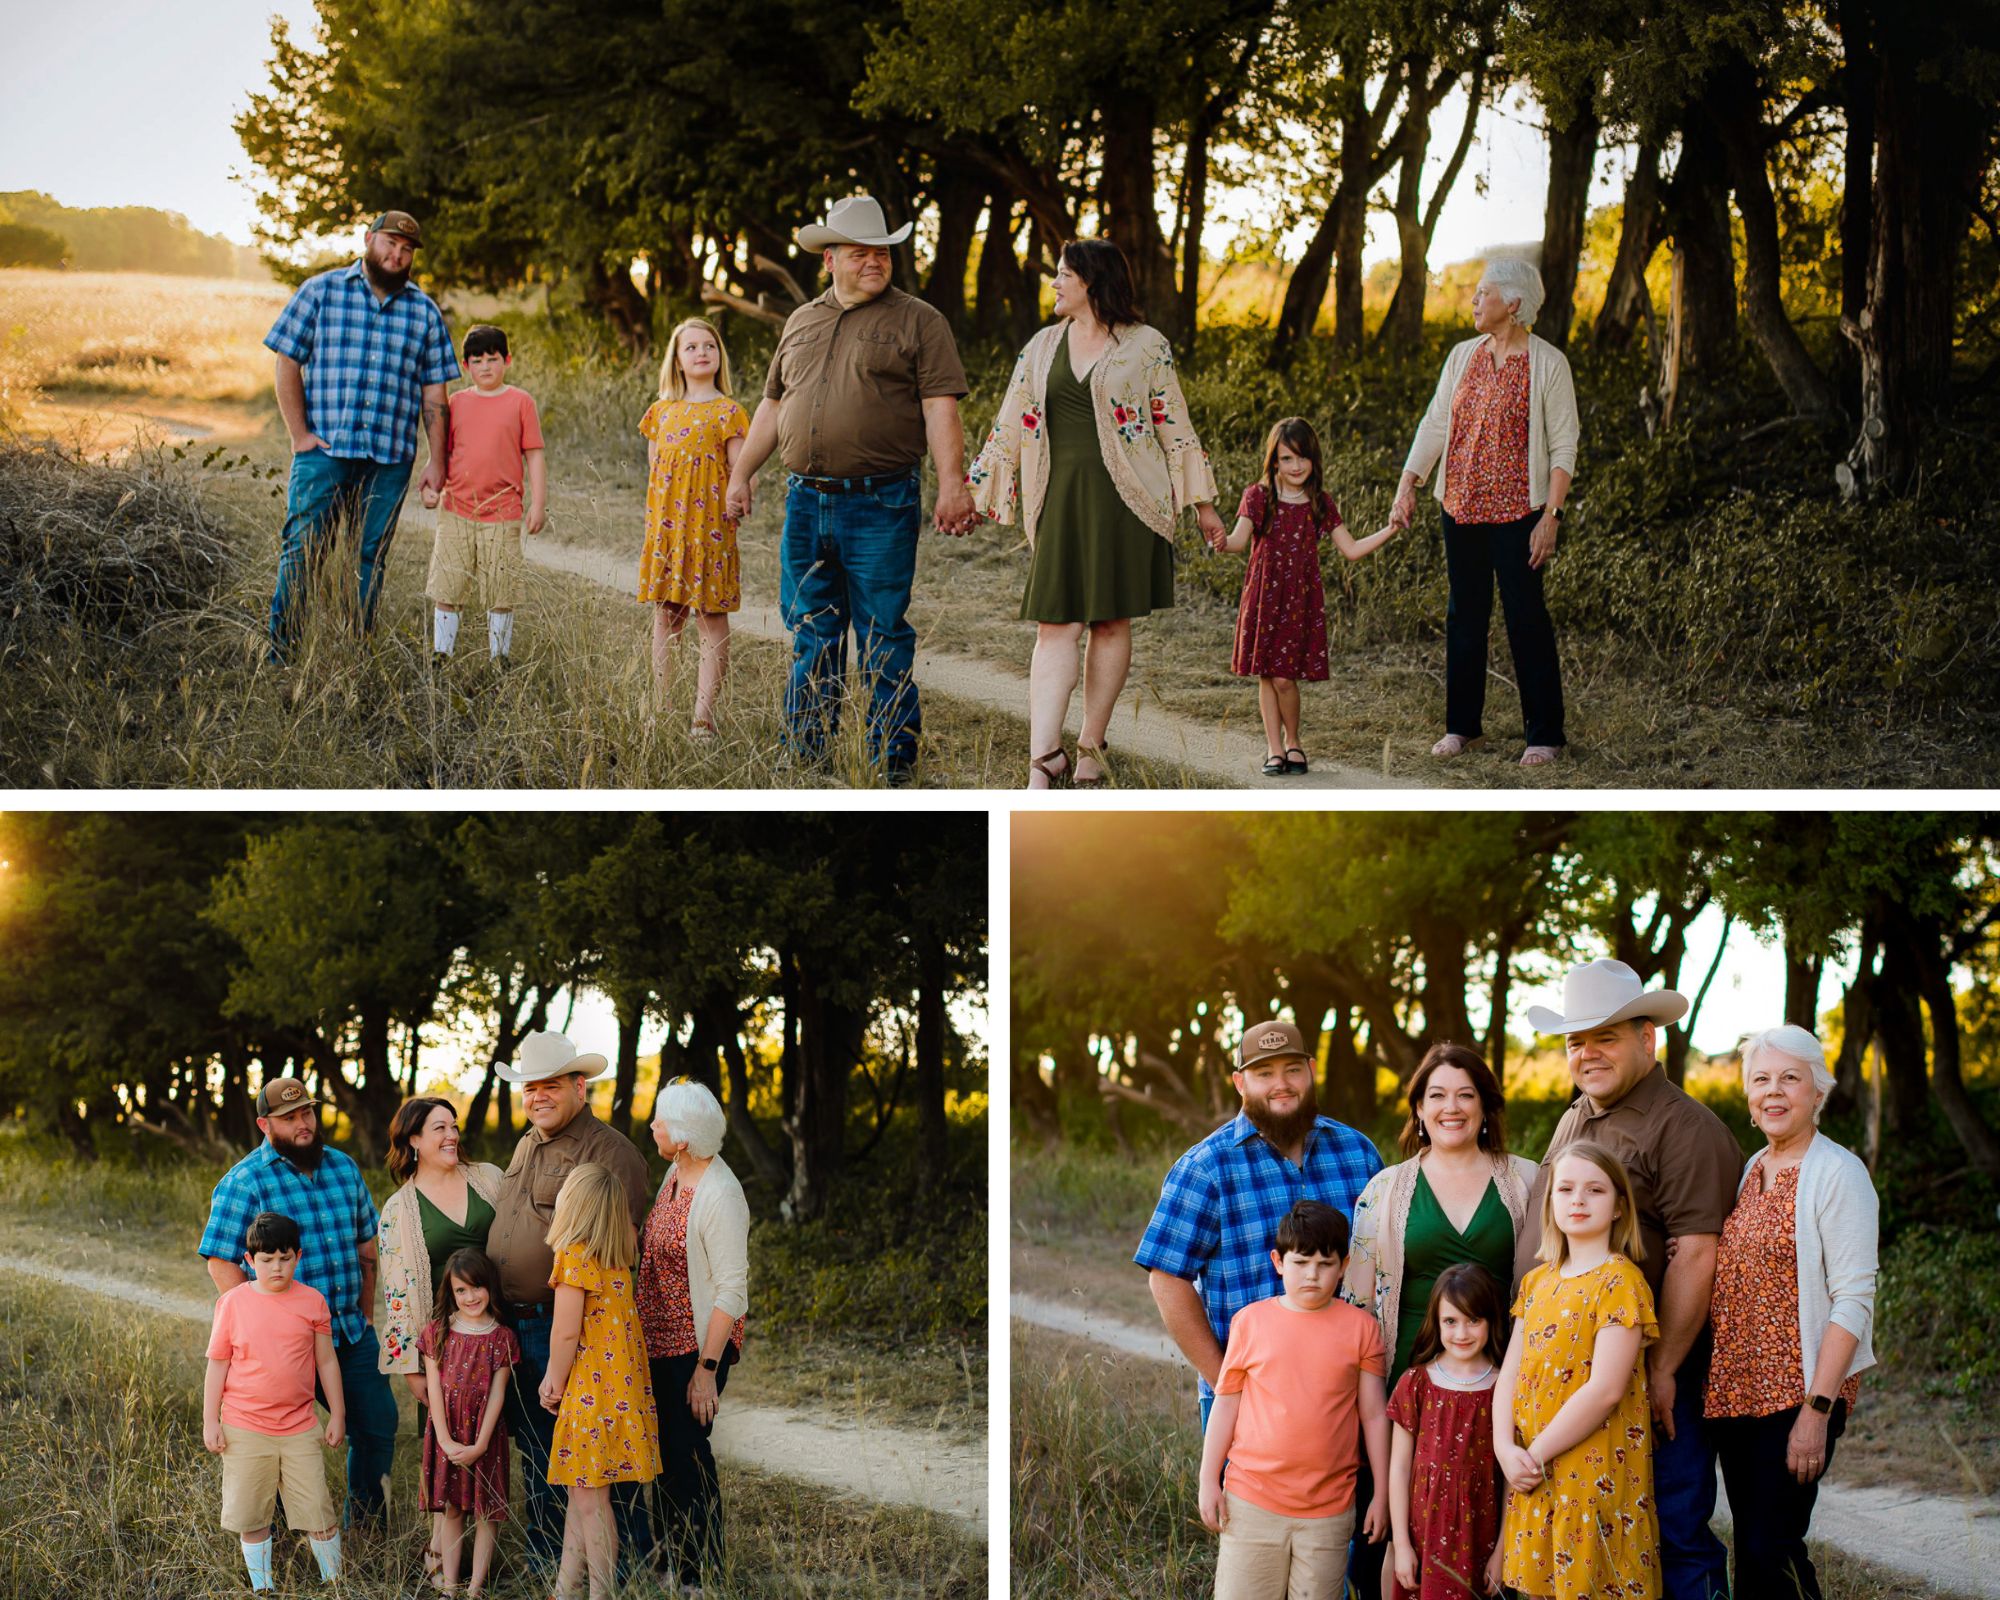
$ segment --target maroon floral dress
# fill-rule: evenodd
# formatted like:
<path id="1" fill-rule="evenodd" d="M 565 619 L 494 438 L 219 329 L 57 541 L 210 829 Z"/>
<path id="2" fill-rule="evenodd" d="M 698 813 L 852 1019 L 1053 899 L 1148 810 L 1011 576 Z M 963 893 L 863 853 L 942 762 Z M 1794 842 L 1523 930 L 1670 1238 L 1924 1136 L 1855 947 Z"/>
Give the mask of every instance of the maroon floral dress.
<path id="1" fill-rule="evenodd" d="M 1492 1389 L 1458 1390 L 1434 1383 L 1426 1366 L 1416 1366 L 1402 1376 L 1388 1405 L 1389 1420 L 1414 1436 L 1410 1502 L 1411 1539 L 1418 1558 L 1419 1584 L 1414 1600 L 1468 1600 L 1484 1595 L 1484 1573 L 1499 1538 L 1501 1521 L 1500 1479 L 1493 1448 Z M 1413 1593 L 1397 1584 L 1390 1563 L 1391 1600 L 1409 1600 Z"/>
<path id="2" fill-rule="evenodd" d="M 515 1333 L 500 1324 L 483 1333 L 450 1331 L 439 1353 L 436 1323 L 425 1326 L 418 1340 L 419 1352 L 437 1367 L 447 1430 L 455 1441 L 469 1444 L 477 1439 L 496 1373 L 516 1367 L 521 1354 Z M 485 1453 L 468 1468 L 449 1461 L 433 1426 L 425 1426 L 420 1478 L 423 1509 L 431 1513 L 453 1508 L 493 1522 L 506 1519 L 509 1493 L 509 1437 L 503 1411 Z"/>
<path id="3" fill-rule="evenodd" d="M 1253 533 L 1234 646 L 1232 670 L 1238 676 L 1275 677 L 1318 682 L 1330 677 L 1324 587 L 1318 554 L 1322 535 L 1310 504 L 1279 500 L 1267 530 Z M 1260 482 L 1245 490 L 1236 516 L 1263 530 L 1268 491 Z M 1320 513 L 1327 527 L 1342 520 L 1331 498 L 1322 495 Z"/>

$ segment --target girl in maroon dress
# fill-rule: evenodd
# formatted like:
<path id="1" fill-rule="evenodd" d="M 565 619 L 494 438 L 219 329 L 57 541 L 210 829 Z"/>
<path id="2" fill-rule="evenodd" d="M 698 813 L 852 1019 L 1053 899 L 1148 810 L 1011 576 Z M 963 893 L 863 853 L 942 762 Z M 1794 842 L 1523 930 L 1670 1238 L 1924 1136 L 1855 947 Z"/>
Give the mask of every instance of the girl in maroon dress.
<path id="1" fill-rule="evenodd" d="M 1328 533 L 1348 560 L 1360 560 L 1394 535 L 1390 527 L 1356 541 L 1348 532 L 1324 487 L 1320 445 L 1312 427 L 1303 418 L 1287 417 L 1275 424 L 1267 438 L 1261 481 L 1245 489 L 1233 530 L 1213 548 L 1232 551 L 1250 550 L 1231 667 L 1237 675 L 1258 677 L 1260 708 L 1270 754 L 1261 771 L 1271 777 L 1305 773 L 1310 767 L 1300 741 L 1300 681 L 1324 681 L 1330 676 L 1320 542 Z"/>
<path id="2" fill-rule="evenodd" d="M 442 1568 L 431 1582 L 444 1593 L 457 1593 L 465 1517 L 476 1519 L 468 1596 L 483 1593 L 496 1540 L 497 1523 L 507 1516 L 509 1440 L 502 1413 L 507 1380 L 521 1353 L 515 1334 L 497 1320 L 501 1292 L 497 1268 L 483 1252 L 469 1248 L 457 1251 L 447 1261 L 436 1315 L 418 1337 L 429 1397 L 430 1427 L 425 1434 L 420 1481 L 424 1507 L 440 1519 L 435 1542 L 442 1554 Z"/>
<path id="3" fill-rule="evenodd" d="M 1413 1364 L 1399 1381 L 1388 1405 L 1391 1423 L 1390 1498 L 1393 1564 L 1388 1590 L 1391 1600 L 1465 1600 L 1500 1592 L 1501 1481 L 1493 1450 L 1492 1391 L 1505 1351 L 1503 1290 L 1482 1266 L 1465 1262 L 1448 1268 L 1436 1280 L 1413 1352 Z"/>

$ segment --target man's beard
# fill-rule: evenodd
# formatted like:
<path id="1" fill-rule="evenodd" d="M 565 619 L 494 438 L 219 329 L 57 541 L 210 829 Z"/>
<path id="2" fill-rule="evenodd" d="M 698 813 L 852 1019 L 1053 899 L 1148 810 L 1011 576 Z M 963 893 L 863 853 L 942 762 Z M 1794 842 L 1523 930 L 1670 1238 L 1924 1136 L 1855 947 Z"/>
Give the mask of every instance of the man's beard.
<path id="1" fill-rule="evenodd" d="M 1302 1140 L 1315 1123 L 1318 1113 L 1316 1099 L 1316 1085 L 1309 1081 L 1298 1105 L 1290 1112 L 1279 1114 L 1269 1110 L 1267 1102 L 1244 1099 L 1244 1112 L 1267 1141 L 1279 1148 L 1286 1148 Z"/>
<path id="2" fill-rule="evenodd" d="M 385 293 L 397 292 L 406 285 L 409 275 L 409 268 L 393 272 L 382 266 L 370 256 L 363 256 L 364 271 L 373 287 Z"/>
<path id="3" fill-rule="evenodd" d="M 322 1161 L 325 1147 L 317 1133 L 308 1145 L 301 1147 L 289 1144 L 277 1147 L 281 1156 L 300 1170 L 308 1172 L 315 1171 Z"/>

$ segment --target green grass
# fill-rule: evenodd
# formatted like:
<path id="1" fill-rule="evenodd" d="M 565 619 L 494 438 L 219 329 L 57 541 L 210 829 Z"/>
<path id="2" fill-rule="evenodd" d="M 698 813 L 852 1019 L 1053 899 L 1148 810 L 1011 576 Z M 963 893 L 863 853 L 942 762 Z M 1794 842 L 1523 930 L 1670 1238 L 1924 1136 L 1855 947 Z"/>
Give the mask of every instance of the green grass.
<path id="1" fill-rule="evenodd" d="M 217 1527 L 219 1470 L 200 1442 L 201 1335 L 188 1325 L 9 1274 L 0 1275 L 0 1415 L 8 1445 L 0 1454 L 0 1592 L 53 1600 L 132 1594 L 167 1600 L 240 1593 L 244 1584 L 233 1537 Z M 922 1512 L 862 1505 L 724 1463 L 721 1472 L 729 1538 L 724 1593 L 802 1599 L 842 1595 L 977 1597 L 986 1593 L 986 1549 L 949 1519 Z M 362 1600 L 399 1600 L 418 1591 L 427 1520 L 416 1510 L 416 1459 L 406 1422 L 391 1490 L 389 1529 L 381 1544 L 352 1541 L 349 1570 L 335 1592 Z M 537 1595 L 515 1561 L 518 1519 L 503 1532 L 496 1595 Z M 292 1560 L 280 1584 L 296 1592 L 321 1592 L 302 1544 L 286 1541 Z M 330 1488 L 341 1495 L 344 1452 L 327 1453 Z"/>

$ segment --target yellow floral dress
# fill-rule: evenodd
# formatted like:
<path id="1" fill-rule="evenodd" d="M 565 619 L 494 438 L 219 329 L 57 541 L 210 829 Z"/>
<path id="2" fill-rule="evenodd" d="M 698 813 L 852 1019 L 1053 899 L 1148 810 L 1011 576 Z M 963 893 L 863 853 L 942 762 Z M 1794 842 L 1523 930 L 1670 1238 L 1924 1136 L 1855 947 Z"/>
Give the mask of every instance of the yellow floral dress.
<path id="1" fill-rule="evenodd" d="M 550 1286 L 580 1288 L 587 1298 L 579 1344 L 561 1401 L 550 1454 L 550 1484 L 587 1487 L 649 1482 L 661 1474 L 657 1417 L 643 1335 L 636 1308 L 632 1272 L 610 1270 L 572 1243 L 556 1254 Z"/>
<path id="2" fill-rule="evenodd" d="M 1567 1600 L 1657 1600 L 1661 1593 L 1657 1522 L 1653 1498 L 1650 1415 L 1642 1360 L 1638 1360 L 1623 1395 L 1601 1428 L 1553 1460 L 1548 1480 L 1531 1493 L 1510 1495 L 1502 1529 L 1505 1584 L 1525 1594 Z M 1526 1275 L 1511 1313 L 1523 1330 L 1524 1350 L 1513 1399 L 1516 1441 L 1529 1446 L 1589 1377 L 1596 1334 L 1606 1326 L 1639 1327 L 1643 1347 L 1659 1338 L 1651 1289 L 1634 1263 L 1615 1253 L 1599 1266 L 1566 1280 L 1552 1264 L 1541 1264 Z"/>
<path id="3" fill-rule="evenodd" d="M 659 400 L 647 410 L 639 424 L 640 432 L 657 446 L 647 489 L 646 538 L 639 565 L 638 600 L 682 605 L 709 614 L 737 611 L 741 603 L 739 561 L 735 524 L 725 517 L 729 441 L 748 434 L 748 418 L 740 406 L 726 396 L 700 402 Z"/>

